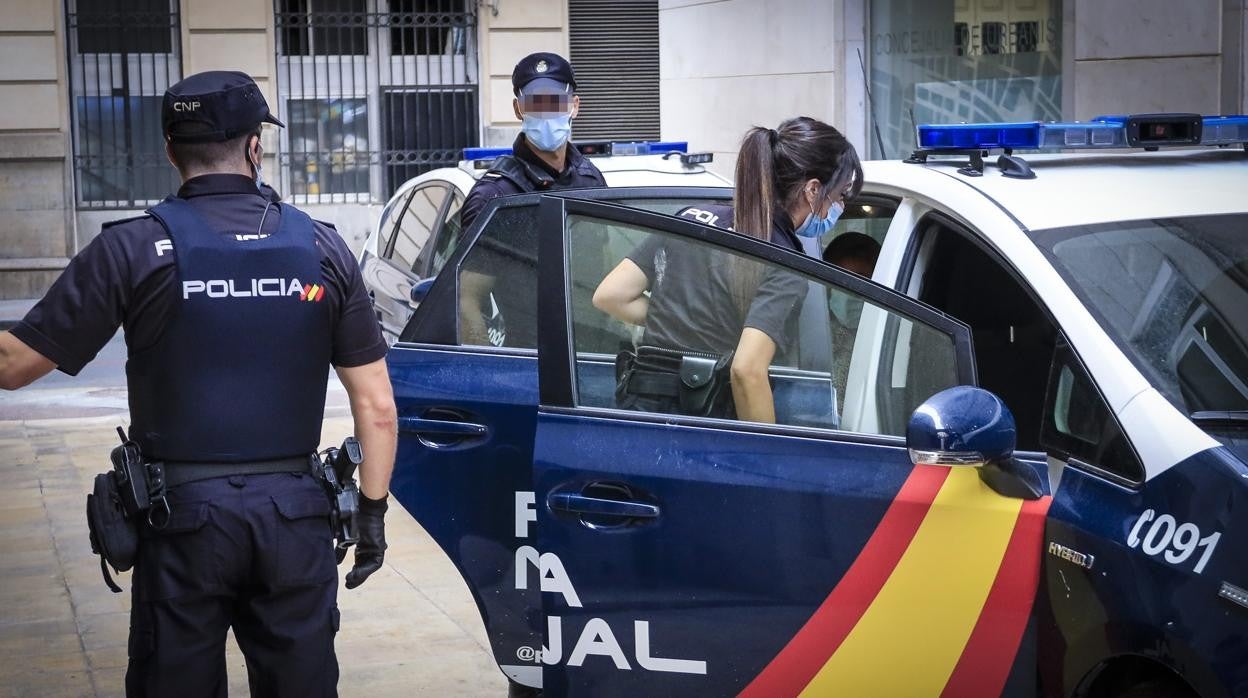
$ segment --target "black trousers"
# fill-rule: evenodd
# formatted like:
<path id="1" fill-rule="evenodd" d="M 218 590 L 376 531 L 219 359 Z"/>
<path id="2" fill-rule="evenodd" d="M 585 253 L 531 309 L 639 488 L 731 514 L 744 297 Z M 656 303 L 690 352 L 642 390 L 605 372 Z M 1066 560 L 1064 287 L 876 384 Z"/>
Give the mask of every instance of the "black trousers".
<path id="1" fill-rule="evenodd" d="M 338 670 L 333 644 L 340 620 L 336 602 L 338 581 L 329 520 L 330 504 L 319 483 L 309 474 L 283 473 L 225 477 L 186 483 L 171 489 L 168 496 L 172 511 L 169 524 L 159 531 L 143 524 L 134 575 L 126 689 L 128 696 L 227 696 L 225 645 L 227 630 L 231 627 L 245 657 L 252 696 L 335 696 Z"/>

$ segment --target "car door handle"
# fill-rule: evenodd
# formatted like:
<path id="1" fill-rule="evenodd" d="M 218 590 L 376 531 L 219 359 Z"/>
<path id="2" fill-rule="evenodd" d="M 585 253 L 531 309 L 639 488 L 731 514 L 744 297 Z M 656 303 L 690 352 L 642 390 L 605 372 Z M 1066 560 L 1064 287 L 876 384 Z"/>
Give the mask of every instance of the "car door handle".
<path id="1" fill-rule="evenodd" d="M 462 421 L 411 417 L 400 417 L 399 422 L 399 430 L 423 436 L 458 437 L 466 438 L 486 436 L 489 431 L 485 425 Z"/>
<path id="2" fill-rule="evenodd" d="M 582 515 L 612 516 L 626 518 L 637 518 L 644 519 L 657 518 L 660 514 L 660 508 L 656 505 L 637 501 L 608 499 L 567 492 L 549 494 L 548 503 L 551 509 Z"/>

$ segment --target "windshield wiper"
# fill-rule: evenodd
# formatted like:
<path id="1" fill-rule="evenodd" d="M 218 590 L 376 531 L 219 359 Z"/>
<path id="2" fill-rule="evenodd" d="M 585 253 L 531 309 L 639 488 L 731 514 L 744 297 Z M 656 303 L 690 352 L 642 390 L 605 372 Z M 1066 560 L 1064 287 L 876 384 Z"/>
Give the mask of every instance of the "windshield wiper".
<path id="1" fill-rule="evenodd" d="M 1232 410 L 1228 411 L 1198 411 L 1189 415 L 1190 419 L 1199 426 L 1216 427 L 1220 426 L 1229 427 L 1248 427 L 1248 410 Z"/>

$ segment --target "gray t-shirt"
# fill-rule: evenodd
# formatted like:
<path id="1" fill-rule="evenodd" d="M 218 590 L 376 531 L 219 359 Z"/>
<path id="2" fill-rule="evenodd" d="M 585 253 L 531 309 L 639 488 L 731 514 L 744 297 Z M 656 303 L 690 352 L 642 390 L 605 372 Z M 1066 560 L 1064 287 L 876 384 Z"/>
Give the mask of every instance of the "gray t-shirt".
<path id="1" fill-rule="evenodd" d="M 787 357 L 796 351 L 797 321 L 809 285 L 806 279 L 786 269 L 753 260 L 694 241 L 654 235 L 627 255 L 647 276 L 651 293 L 642 344 L 679 350 L 726 354 L 738 345 L 743 328 L 752 327 L 767 334 L 777 346 L 777 364 L 789 364 Z M 731 228 L 732 208 L 725 206 L 702 206 L 683 210 L 678 215 L 701 221 L 712 220 L 720 227 Z M 778 216 L 769 241 L 789 249 L 801 251 L 791 230 L 785 227 L 787 220 Z"/>

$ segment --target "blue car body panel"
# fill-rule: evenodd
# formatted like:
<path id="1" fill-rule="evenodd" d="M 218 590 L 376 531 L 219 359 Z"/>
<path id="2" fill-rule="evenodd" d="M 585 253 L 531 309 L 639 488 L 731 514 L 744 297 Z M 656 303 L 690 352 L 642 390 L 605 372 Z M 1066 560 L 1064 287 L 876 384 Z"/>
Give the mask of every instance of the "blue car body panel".
<path id="1" fill-rule="evenodd" d="M 537 358 L 410 345 L 389 353 L 389 368 L 399 414 L 400 434 L 391 490 L 407 511 L 416 518 L 458 568 L 476 599 L 499 664 L 511 662 L 498 649 L 541 644 L 540 593 L 513 589 L 512 570 L 514 563 L 514 492 L 530 490 L 537 395 Z M 477 436 L 416 431 L 434 421 L 482 425 L 487 433 Z"/>
<path id="2" fill-rule="evenodd" d="M 1125 488 L 1079 468 L 1065 468 L 1050 511 L 1045 540 L 1094 557 L 1090 568 L 1048 554 L 1045 559 L 1040 651 L 1047 694 L 1069 696 L 1099 663 L 1116 656 L 1139 656 L 1153 659 L 1171 668 L 1203 696 L 1248 695 L 1248 609 L 1218 596 L 1223 581 L 1243 588 L 1248 582 L 1248 467 L 1223 447 L 1204 451 L 1176 465 L 1138 489 Z M 1196 546 L 1187 557 L 1174 541 L 1174 532 L 1186 525 L 1194 526 Z M 1206 549 L 1198 541 L 1220 534 L 1201 572 L 1194 571 Z M 1149 538 L 1154 525 L 1163 515 L 1171 518 L 1159 524 Z"/>

